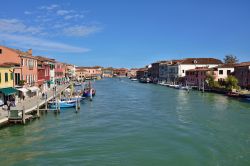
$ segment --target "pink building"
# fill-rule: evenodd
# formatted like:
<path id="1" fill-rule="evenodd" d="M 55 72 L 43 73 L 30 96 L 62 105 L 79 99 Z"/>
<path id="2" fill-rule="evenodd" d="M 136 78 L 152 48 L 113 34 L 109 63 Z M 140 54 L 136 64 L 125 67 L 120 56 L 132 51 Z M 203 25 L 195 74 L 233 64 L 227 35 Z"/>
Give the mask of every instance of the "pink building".
<path id="1" fill-rule="evenodd" d="M 187 85 L 192 86 L 202 87 L 206 82 L 206 79 L 208 74 L 213 74 L 211 75 L 215 76 L 215 74 L 212 69 L 205 67 L 196 67 L 195 69 L 191 69 L 186 71 L 186 73 L 185 80 Z"/>
<path id="2" fill-rule="evenodd" d="M 65 78 L 65 74 L 67 69 L 66 68 L 66 64 L 60 62 L 56 62 L 55 65 L 55 80 L 56 84 L 60 84 L 64 82 L 65 80 L 66 82 Z"/>

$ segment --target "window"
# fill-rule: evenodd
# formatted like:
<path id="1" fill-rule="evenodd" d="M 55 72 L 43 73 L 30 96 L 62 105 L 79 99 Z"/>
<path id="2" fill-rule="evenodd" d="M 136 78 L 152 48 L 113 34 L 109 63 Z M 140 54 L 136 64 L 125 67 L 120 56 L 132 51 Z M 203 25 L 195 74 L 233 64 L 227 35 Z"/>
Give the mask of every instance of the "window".
<path id="1" fill-rule="evenodd" d="M 5 73 L 5 82 L 8 82 L 8 73 Z"/>
<path id="2" fill-rule="evenodd" d="M 182 70 L 182 73 L 185 73 L 185 70 Z"/>
<path id="3" fill-rule="evenodd" d="M 231 71 L 232 70 L 227 70 L 227 75 L 230 75 Z"/>
<path id="4" fill-rule="evenodd" d="M 0 84 L 1 82 L 1 72 L 0 74 Z"/>
<path id="5" fill-rule="evenodd" d="M 2 54 L 2 49 L 0 49 L 0 54 Z"/>
<path id="6" fill-rule="evenodd" d="M 219 70 L 219 75 L 223 75 L 223 70 Z"/>
<path id="7" fill-rule="evenodd" d="M 10 73 L 10 79 L 13 80 L 13 73 Z"/>

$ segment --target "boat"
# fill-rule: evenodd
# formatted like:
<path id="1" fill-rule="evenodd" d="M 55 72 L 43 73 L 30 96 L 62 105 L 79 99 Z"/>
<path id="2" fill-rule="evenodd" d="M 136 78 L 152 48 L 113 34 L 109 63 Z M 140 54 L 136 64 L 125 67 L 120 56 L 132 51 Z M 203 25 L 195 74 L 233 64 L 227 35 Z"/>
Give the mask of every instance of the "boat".
<path id="1" fill-rule="evenodd" d="M 62 108 L 66 108 L 75 107 L 76 103 L 76 100 L 63 101 L 61 100 L 59 101 L 58 102 L 58 103 L 54 101 L 49 102 L 49 107 L 52 108 L 58 108 L 58 107 Z"/>
<path id="2" fill-rule="evenodd" d="M 83 95 L 81 96 L 85 97 L 88 97 L 95 96 L 96 92 L 94 88 L 92 87 L 90 81 L 89 84 L 85 84 L 84 90 L 83 91 Z"/>
<path id="3" fill-rule="evenodd" d="M 187 86 L 179 86 L 179 89 L 182 90 L 188 90 L 191 89 Z"/>
<path id="4" fill-rule="evenodd" d="M 134 78 L 131 78 L 131 81 L 137 81 L 139 79 Z"/>
<path id="5" fill-rule="evenodd" d="M 228 92 L 226 95 L 230 97 L 239 97 L 241 95 L 237 92 Z"/>
<path id="6" fill-rule="evenodd" d="M 76 83 L 75 81 L 74 86 L 82 86 L 82 84 L 77 82 Z"/>

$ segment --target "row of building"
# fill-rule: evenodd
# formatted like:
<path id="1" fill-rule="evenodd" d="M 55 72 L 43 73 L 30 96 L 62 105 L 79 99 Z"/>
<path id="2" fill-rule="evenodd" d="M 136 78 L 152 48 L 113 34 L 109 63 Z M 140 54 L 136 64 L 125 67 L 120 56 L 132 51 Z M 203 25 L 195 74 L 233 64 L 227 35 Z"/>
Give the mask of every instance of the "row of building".
<path id="1" fill-rule="evenodd" d="M 57 84 L 60 84 L 69 80 L 75 77 L 75 66 L 70 64 L 59 62 L 54 59 L 49 58 L 41 56 L 34 56 L 31 48 L 27 51 L 23 51 L 3 46 L 0 46 L 0 99 L 6 103 L 10 95 L 18 94 L 14 96 L 32 95 L 36 94 L 35 95 L 39 92 L 43 92 L 48 90 L 49 88 L 53 87 Z"/>
<path id="2" fill-rule="evenodd" d="M 222 81 L 226 79 L 229 75 L 233 75 L 237 78 L 239 82 L 239 86 L 243 88 L 250 88 L 250 62 L 245 62 L 237 64 L 224 64 L 221 60 L 213 58 L 184 58 L 186 59 L 175 60 L 163 61 L 159 61 L 151 64 L 143 68 L 138 69 L 137 74 L 137 79 L 145 78 L 149 78 L 152 82 L 156 82 L 163 81 L 170 84 L 183 84 L 191 86 L 196 86 L 200 87 L 206 80 L 208 75 L 212 75 L 215 81 Z"/>
<path id="3" fill-rule="evenodd" d="M 136 77 L 136 73 L 137 69 L 133 68 L 132 69 L 120 68 L 111 68 L 113 67 L 104 68 L 100 66 L 96 66 L 92 67 L 76 67 L 76 76 L 77 80 L 88 79 L 95 79 L 99 77 L 110 77 L 108 78 L 115 77 Z"/>

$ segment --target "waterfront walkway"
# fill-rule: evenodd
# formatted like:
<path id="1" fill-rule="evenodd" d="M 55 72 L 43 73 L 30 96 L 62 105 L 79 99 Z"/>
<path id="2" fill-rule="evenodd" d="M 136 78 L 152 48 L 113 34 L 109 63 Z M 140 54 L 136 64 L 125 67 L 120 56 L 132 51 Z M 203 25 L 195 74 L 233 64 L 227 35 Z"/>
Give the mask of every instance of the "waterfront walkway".
<path id="1" fill-rule="evenodd" d="M 17 103 L 16 107 L 11 107 L 11 110 L 23 110 L 23 108 L 25 109 L 25 113 L 29 113 L 36 109 L 38 104 L 39 106 L 39 107 L 45 104 L 45 99 L 42 98 L 41 93 L 40 95 L 25 99 L 26 100 Z M 0 108 L 0 124 L 8 122 L 8 111 L 4 110 Z M 68 84 L 62 84 L 64 85 L 60 85 L 56 86 L 57 91 L 56 91 L 58 95 L 60 93 L 64 90 L 70 85 Z M 50 100 L 54 97 L 53 92 L 54 94 L 53 89 L 52 89 L 48 91 L 47 94 L 48 101 Z"/>

